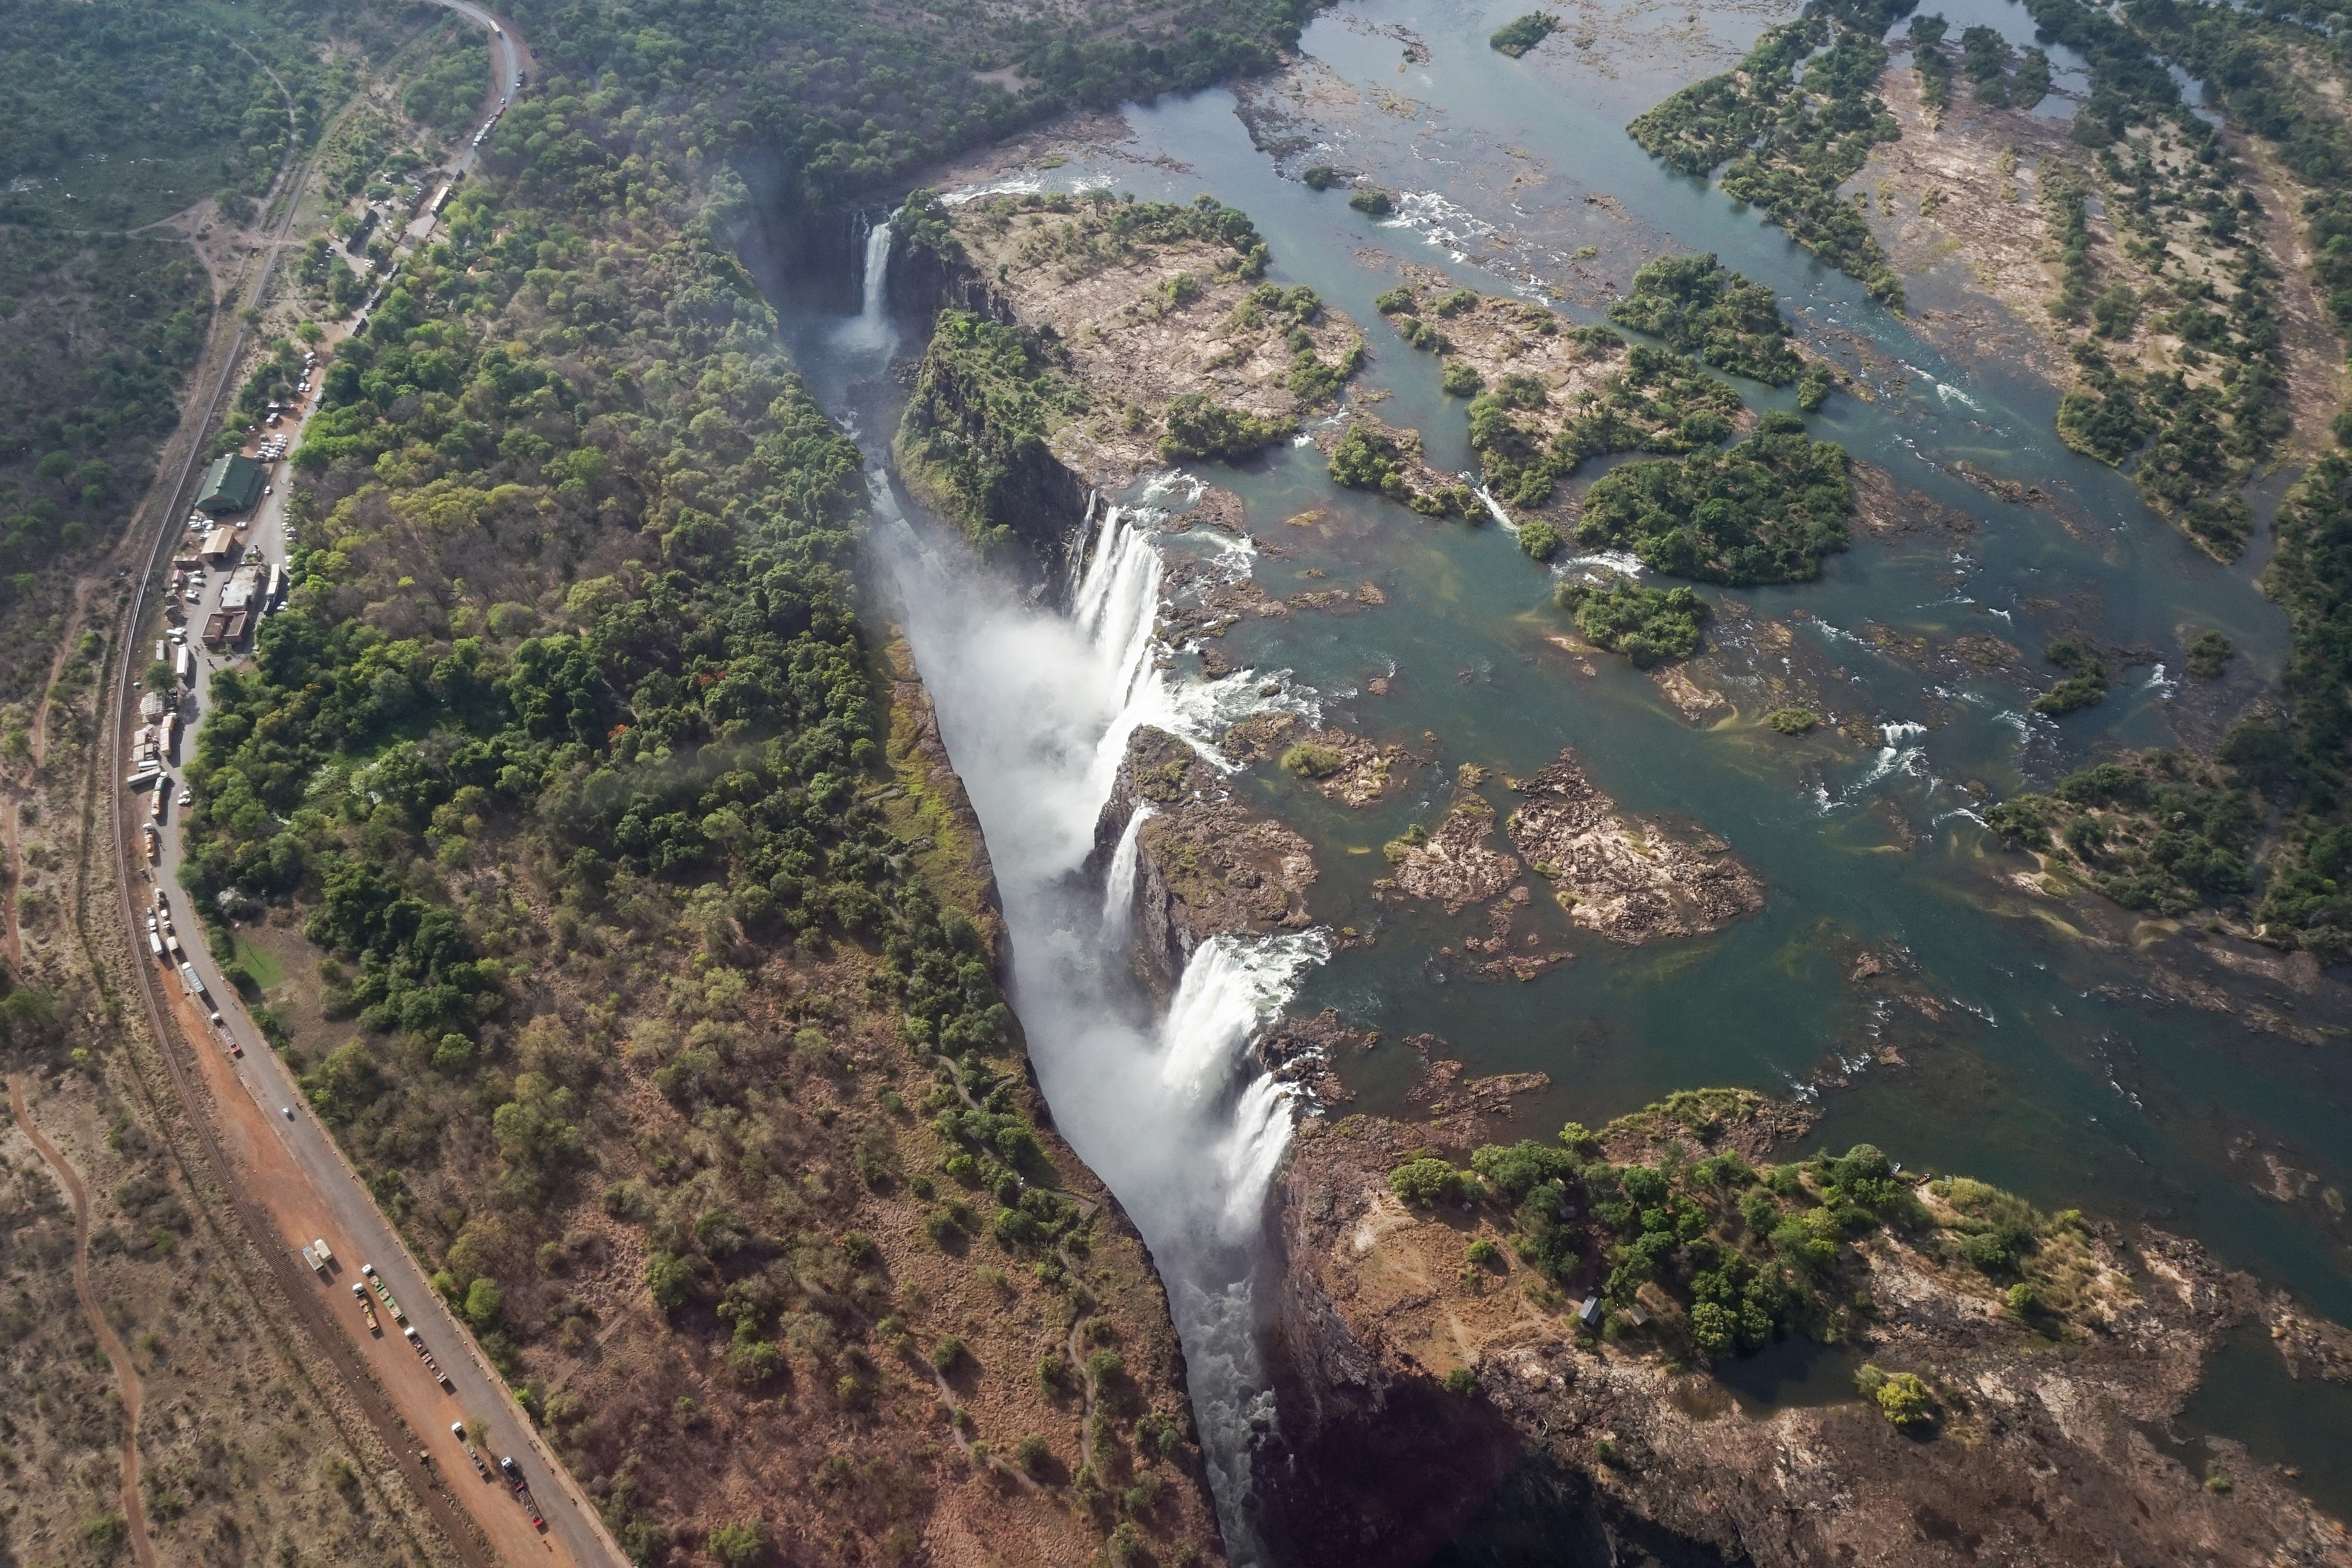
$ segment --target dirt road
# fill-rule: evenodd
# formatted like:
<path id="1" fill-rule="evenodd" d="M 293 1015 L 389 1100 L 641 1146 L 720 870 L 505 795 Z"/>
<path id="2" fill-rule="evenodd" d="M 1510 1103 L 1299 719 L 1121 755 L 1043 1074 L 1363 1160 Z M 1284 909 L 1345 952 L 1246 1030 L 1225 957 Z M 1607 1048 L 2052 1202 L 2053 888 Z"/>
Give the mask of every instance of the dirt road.
<path id="1" fill-rule="evenodd" d="M 140 1489 L 141 1464 L 137 1443 L 142 1390 L 134 1363 L 103 1310 L 91 1284 L 89 1265 L 89 1203 L 79 1173 L 35 1123 L 26 1100 L 22 1075 L 11 1074 L 7 1080 L 11 1107 L 17 1127 L 33 1144 L 68 1194 L 75 1215 L 74 1278 L 77 1293 L 89 1326 L 113 1370 L 123 1408 L 124 1424 L 121 1447 L 121 1476 L 120 1500 L 134 1555 L 141 1568 L 155 1568 L 156 1556 L 146 1521 Z"/>

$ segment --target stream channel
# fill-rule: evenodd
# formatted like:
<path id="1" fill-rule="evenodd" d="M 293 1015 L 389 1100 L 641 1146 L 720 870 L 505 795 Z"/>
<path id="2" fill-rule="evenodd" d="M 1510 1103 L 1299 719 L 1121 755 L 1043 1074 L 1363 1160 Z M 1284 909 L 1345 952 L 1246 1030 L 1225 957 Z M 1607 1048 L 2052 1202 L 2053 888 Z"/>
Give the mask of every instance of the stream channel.
<path id="1" fill-rule="evenodd" d="M 1130 142 L 1081 142 L 992 188 L 1114 191 L 1179 202 L 1204 192 L 1249 214 L 1272 248 L 1274 280 L 1308 285 L 1362 328 L 1374 357 L 1349 391 L 1392 426 L 1418 428 L 1438 468 L 1472 469 L 1462 407 L 1372 307 L 1407 262 L 1598 321 L 1606 298 L 1650 255 L 1706 249 L 1777 293 L 1801 333 L 1858 376 L 1809 424 L 1965 522 L 1857 538 L 1812 584 L 1704 593 L 1719 638 L 1769 622 L 1791 628 L 1790 661 L 1818 671 L 1830 724 L 1795 740 L 1759 726 L 1760 701 L 1694 725 L 1624 661 L 1563 652 L 1552 584 L 1581 562 L 1531 563 L 1505 528 L 1436 521 L 1334 483 L 1308 445 L 1196 473 L 1243 497 L 1246 537 L 1185 526 L 1181 475 L 1111 498 L 1069 580 L 1033 605 L 897 493 L 883 467 L 903 393 L 889 361 L 920 354 L 922 325 L 882 314 L 887 229 L 868 245 L 865 312 L 847 318 L 775 281 L 798 362 L 874 464 L 874 547 L 996 861 L 1014 954 L 1013 998 L 1057 1123 L 1136 1217 L 1168 1279 L 1230 1542 L 1248 1561 L 1244 1454 L 1267 1421 L 1253 1333 L 1253 1270 L 1265 1266 L 1263 1203 L 1297 1108 L 1252 1063 L 1250 1037 L 1275 1008 L 1332 1009 L 1383 1043 L 1336 1067 L 1361 1110 L 1408 1114 L 1422 1059 L 1400 1041 L 1433 1034 L 1471 1075 L 1541 1071 L 1549 1089 L 1519 1100 L 1528 1136 L 1602 1121 L 1680 1088 L 1727 1083 L 1819 1100 L 1822 1145 L 1873 1141 L 1907 1166 L 1969 1173 L 2055 1207 L 2185 1233 L 2338 1321 L 2352 1321 L 2352 1241 L 2339 1197 L 2352 1184 L 2341 988 L 2231 972 L 2189 934 L 2106 910 L 2117 941 L 2091 941 L 2078 907 L 2026 891 L 1972 807 L 2053 780 L 2105 749 L 2204 742 L 2176 674 L 2186 637 L 2216 627 L 2237 642 L 2230 705 L 2274 679 L 2287 646 L 2284 618 L 2256 588 L 2268 539 L 2226 568 L 2202 556 L 2111 471 L 2057 442 L 2051 387 L 1998 359 L 1963 364 L 1718 191 L 1650 163 L 1622 126 L 1680 84 L 1727 67 L 1779 10 L 1715 12 L 1688 37 L 1617 12 L 1589 48 L 1561 37 L 1517 62 L 1485 43 L 1514 6 L 1366 5 L 1324 13 L 1304 34 L 1304 100 L 1275 84 L 1128 108 Z M 1351 813 L 1271 767 L 1233 773 L 1230 788 L 1315 841 L 1317 932 L 1204 946 L 1158 1016 L 1123 978 L 1121 905 L 1079 874 L 1128 731 L 1148 721 L 1208 744 L 1232 721 L 1270 703 L 1430 755 L 1401 795 Z M 1538 900 L 1531 927 L 1576 957 L 1530 984 L 1477 978 L 1454 953 L 1482 918 L 1374 901 L 1383 843 L 1444 809 L 1459 763 L 1524 777 L 1569 747 L 1627 811 L 1705 824 L 1763 879 L 1767 908 L 1715 937 L 1615 948 Z M 2239 1439 L 2341 1517 L 2352 1508 L 2352 1392 L 2288 1378 L 2275 1354 L 2242 1352 L 2194 1398 L 2178 1436 Z M 1385 605 L 1244 620 L 1219 645 L 1239 672 L 1210 682 L 1194 650 L 1152 646 L 1163 552 L 1207 552 L 1276 595 L 1373 583 Z M 2100 707 L 2054 721 L 2029 713 L 2042 643 L 2063 629 L 2147 652 Z M 2158 964 L 2328 1036 L 2314 1046 L 2158 995 L 2148 977 Z M 1901 639 L 1998 636 L 2025 651 L 2032 680 L 1901 657 Z M 1399 216 L 1376 222 L 1296 178 L 1308 163 L 1335 163 L 1401 195 Z M 1899 1006 L 1847 979 L 1861 952 L 1887 954 L 1934 1007 Z M 2031 21 L 1999 0 L 1943 9 L 2029 43 Z M 1958 280 L 1935 270 L 1906 279 L 1915 317 L 1953 305 Z M 2046 505 L 2004 504 L 1957 468 L 2042 487 Z M 1791 394 L 1738 383 L 1751 407 L 1791 406 Z M 2270 1160 L 2298 1174 L 2281 1201 Z M 1333 951 L 1340 927 L 1376 940 Z M 2053 49 L 2061 89 L 2082 79 Z"/>

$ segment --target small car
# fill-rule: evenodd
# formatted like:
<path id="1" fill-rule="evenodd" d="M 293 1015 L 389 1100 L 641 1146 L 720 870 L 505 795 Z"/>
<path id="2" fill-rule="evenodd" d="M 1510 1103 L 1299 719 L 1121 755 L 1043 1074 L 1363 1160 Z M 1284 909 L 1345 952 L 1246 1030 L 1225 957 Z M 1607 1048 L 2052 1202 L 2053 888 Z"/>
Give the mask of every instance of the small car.
<path id="1" fill-rule="evenodd" d="M 282 1106 L 281 1113 L 285 1119 L 290 1122 L 294 1120 L 294 1111 L 290 1106 Z"/>
<path id="2" fill-rule="evenodd" d="M 184 810 L 193 805 L 194 800 L 192 792 L 184 788 L 179 794 L 176 800 L 176 805 Z"/>

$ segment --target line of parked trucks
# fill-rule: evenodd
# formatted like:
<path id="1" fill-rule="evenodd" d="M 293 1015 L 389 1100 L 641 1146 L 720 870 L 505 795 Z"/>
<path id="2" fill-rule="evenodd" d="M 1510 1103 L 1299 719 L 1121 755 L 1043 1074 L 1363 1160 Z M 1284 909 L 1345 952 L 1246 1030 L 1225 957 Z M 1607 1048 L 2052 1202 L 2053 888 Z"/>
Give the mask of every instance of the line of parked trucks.
<path id="1" fill-rule="evenodd" d="M 428 1350 L 381 1275 L 368 1263 L 361 1264 L 362 1280 L 352 1282 L 351 1289 L 370 1334 L 380 1338 L 383 1331 L 370 1289 L 440 1385 L 454 1394 L 454 1382 Z M 515 1458 L 502 1455 L 497 1465 L 536 1528 L 544 1528 L 544 1517 Z M 334 1258 L 324 1237 L 300 1248 L 305 1263 L 323 1279 L 331 1279 Z M 488 1480 L 493 1473 L 482 1454 L 467 1436 L 463 1422 L 453 1422 L 450 1429 L 479 1475 Z M 419 1460 L 430 1464 L 430 1455 L 420 1453 Z"/>

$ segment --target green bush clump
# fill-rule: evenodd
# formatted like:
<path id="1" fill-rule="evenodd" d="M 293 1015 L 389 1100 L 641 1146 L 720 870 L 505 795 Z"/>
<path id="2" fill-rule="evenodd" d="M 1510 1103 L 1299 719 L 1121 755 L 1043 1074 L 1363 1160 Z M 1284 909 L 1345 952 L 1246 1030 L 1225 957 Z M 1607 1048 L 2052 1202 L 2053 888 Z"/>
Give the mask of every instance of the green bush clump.
<path id="1" fill-rule="evenodd" d="M 1289 426 L 1247 414 L 1203 392 L 1182 395 L 1171 402 L 1164 415 L 1167 431 L 1157 445 L 1163 459 L 1171 461 L 1202 458 L 1231 458 L 1250 456 L 1289 433 Z"/>
<path id="2" fill-rule="evenodd" d="M 1475 1373 L 1466 1367 L 1458 1367 L 1449 1371 L 1442 1380 L 1443 1385 L 1448 1394 L 1459 1396 L 1466 1396 L 1475 1392 L 1478 1385 Z"/>
<path id="3" fill-rule="evenodd" d="M 1352 208 L 1366 215 L 1377 217 L 1389 216 L 1394 209 L 1393 200 L 1388 193 L 1377 188 L 1368 187 L 1358 191 L 1349 197 L 1349 205 Z"/>
<path id="4" fill-rule="evenodd" d="M 1328 464 L 1330 479 L 1347 488 L 1375 490 L 1394 499 L 1403 500 L 1411 491 L 1403 475 L 1410 453 L 1396 437 L 1367 422 L 1353 423 L 1332 453 Z"/>
<path id="5" fill-rule="evenodd" d="M 1461 1202 L 1467 1190 L 1465 1174 L 1443 1159 L 1422 1156 L 1392 1170 L 1388 1182 L 1391 1190 L 1398 1197 L 1413 1205 L 1427 1206 Z"/>
<path id="6" fill-rule="evenodd" d="M 1288 749 L 1282 754 L 1279 764 L 1284 770 L 1302 778 L 1321 779 L 1336 773 L 1345 761 L 1344 754 L 1335 747 L 1302 742 Z"/>
<path id="7" fill-rule="evenodd" d="M 1683 89 L 1632 122 L 1628 132 L 1645 151 L 1684 173 L 1704 176 L 1727 163 L 1721 187 L 1738 200 L 1762 207 L 1769 218 L 1827 263 L 1862 280 L 1876 299 L 1900 310 L 1903 286 L 1861 214 L 1840 195 L 1840 187 L 1863 167 L 1872 146 L 1899 134 L 1894 117 L 1872 93 L 1887 58 L 1881 37 L 1892 19 L 1910 8 L 1899 3 L 1811 7 L 1799 19 L 1768 30 L 1736 69 Z"/>
<path id="8" fill-rule="evenodd" d="M 1764 723 L 1780 734 L 1793 736 L 1808 733 L 1821 722 L 1819 716 L 1809 710 L 1799 707 L 1787 707 L 1771 711 L 1764 716 Z"/>
<path id="9" fill-rule="evenodd" d="M 1446 395 L 1460 397 L 1474 397 L 1482 390 L 1484 384 L 1479 373 L 1467 363 L 1457 359 L 1446 363 L 1442 378 L 1442 389 Z"/>
<path id="10" fill-rule="evenodd" d="M 1796 382 L 1804 365 L 1789 345 L 1790 328 L 1769 290 L 1723 267 L 1713 254 L 1661 258 L 1645 264 L 1633 276 L 1632 292 L 1610 304 L 1608 315 L 1617 324 L 1659 338 L 1676 352 L 1695 356 L 1711 366 L 1778 386 Z"/>
<path id="11" fill-rule="evenodd" d="M 1767 414 L 1749 438 L 1723 452 L 1700 451 L 1676 460 L 1631 463 L 1601 478 L 1587 493 L 1577 538 L 1587 547 L 1629 548 L 1653 569 L 1676 575 L 1736 584 L 1810 580 L 1819 574 L 1822 556 L 1848 548 L 1854 496 L 1843 447 L 1811 439 L 1794 415 Z"/>
<path id="12" fill-rule="evenodd" d="M 2034 711 L 2055 717 L 2102 702 L 2109 687 L 2105 664 L 2075 638 L 2063 636 L 2049 644 L 2045 650 L 2045 660 L 2069 672 L 2065 678 L 2032 700 L 2031 707 Z"/>
<path id="13" fill-rule="evenodd" d="M 1561 25 L 1559 16 L 1536 10 L 1514 19 L 1490 35 L 1490 47 L 1516 59 L 1539 45 Z"/>
<path id="14" fill-rule="evenodd" d="M 2191 678 L 2205 680 L 2217 680 L 2224 676 L 2237 650 L 2232 640 L 2224 634 L 2210 629 L 2201 633 L 2188 644 L 2185 658 L 2185 669 Z"/>
<path id="15" fill-rule="evenodd" d="M 1329 164 L 1318 164 L 1307 167 L 1301 173 L 1301 180 L 1311 189 L 1319 192 L 1329 188 L 1339 178 L 1338 171 Z"/>
<path id="16" fill-rule="evenodd" d="M 1865 1363 L 1856 1373 L 1857 1389 L 1874 1402 L 1889 1421 L 1900 1428 L 1916 1429 L 1931 1422 L 1936 1405 L 1932 1392 L 1916 1374 L 1906 1372 L 1889 1373 L 1871 1363 Z"/>
<path id="17" fill-rule="evenodd" d="M 1606 585 L 1577 580 L 1562 581 L 1555 590 L 1555 604 L 1572 613 L 1580 633 L 1599 647 L 1626 656 L 1640 669 L 1677 661 L 1698 650 L 1701 626 L 1709 607 L 1686 585 L 1665 589 L 1643 587 L 1624 577 L 1613 577 Z"/>
<path id="18" fill-rule="evenodd" d="M 2256 880 L 2249 855 L 2257 840 L 2265 808 L 2252 793 L 2284 744 L 2278 731 L 2260 725 L 2233 731 L 2238 743 L 2224 742 L 2222 761 L 2242 760 L 2228 774 L 2169 752 L 2150 752 L 2128 763 L 2106 763 L 2070 774 L 2048 795 L 2026 792 L 1988 808 L 1986 824 L 2007 843 L 2072 863 L 2098 892 L 2127 907 L 2179 917 L 2200 907 L 2233 908 L 2254 890 Z M 2324 836 L 2305 854 L 2305 866 L 2279 872 L 2268 890 L 2256 917 L 2265 923 L 2333 920 L 2337 910 L 2352 914 L 2352 904 L 2338 904 L 2333 877 L 2312 870 L 2312 853 L 2320 850 L 2323 868 L 2340 868 Z"/>
<path id="19" fill-rule="evenodd" d="M 1559 480 L 1569 477 L 1587 458 L 1640 449 L 1671 456 L 1715 446 L 1733 434 L 1732 420 L 1743 408 L 1738 395 L 1688 358 L 1637 344 L 1626 352 L 1626 366 L 1606 376 L 1549 439 L 1517 415 L 1543 407 L 1548 400 L 1542 383 L 1528 375 L 1508 375 L 1469 403 L 1470 441 L 1491 489 L 1511 505 L 1543 506 Z M 1574 329 L 1569 339 L 1589 356 L 1607 355 L 1625 347 L 1621 338 L 1605 329 Z"/>

